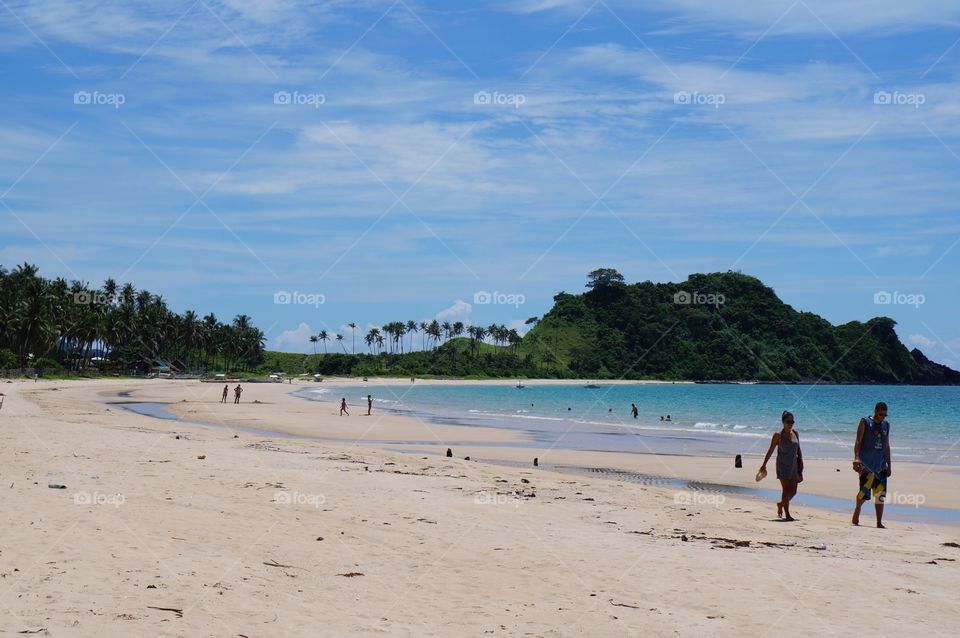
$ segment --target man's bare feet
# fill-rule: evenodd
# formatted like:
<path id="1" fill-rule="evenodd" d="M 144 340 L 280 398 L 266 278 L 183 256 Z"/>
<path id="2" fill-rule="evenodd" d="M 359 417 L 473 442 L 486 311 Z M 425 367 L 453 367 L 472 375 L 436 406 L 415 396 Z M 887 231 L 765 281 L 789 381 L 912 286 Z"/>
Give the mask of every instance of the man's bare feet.
<path id="1" fill-rule="evenodd" d="M 787 515 L 785 519 L 785 521 L 791 522 L 796 520 L 791 515 Z"/>
<path id="2" fill-rule="evenodd" d="M 777 502 L 777 514 L 778 518 L 782 518 L 783 514 L 783 507 L 781 502 Z"/>
<path id="3" fill-rule="evenodd" d="M 877 524 L 877 528 L 882 529 L 886 529 L 884 525 L 882 523 L 878 522 Z"/>
<path id="4" fill-rule="evenodd" d="M 852 525 L 857 526 L 859 526 L 859 514 L 855 514 L 852 519 Z"/>

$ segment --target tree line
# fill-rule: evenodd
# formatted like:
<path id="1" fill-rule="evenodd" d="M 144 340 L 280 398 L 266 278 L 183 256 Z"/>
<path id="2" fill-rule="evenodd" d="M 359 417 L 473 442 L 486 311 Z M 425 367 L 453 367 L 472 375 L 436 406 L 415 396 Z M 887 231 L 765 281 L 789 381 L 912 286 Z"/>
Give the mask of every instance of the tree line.
<path id="1" fill-rule="evenodd" d="M 154 361 L 174 362 L 191 369 L 248 370 L 262 362 L 265 340 L 264 333 L 253 325 L 249 316 L 240 313 L 229 323 L 222 323 L 212 312 L 202 317 L 191 309 L 179 314 L 170 310 L 163 297 L 127 283 L 121 286 L 112 277 L 96 288 L 85 282 L 40 278 L 37 266 L 25 263 L 8 271 L 0 265 L 0 368 L 28 368 L 65 367 L 72 370 L 88 369 L 96 358 L 97 367 L 127 372 L 152 366 Z"/>

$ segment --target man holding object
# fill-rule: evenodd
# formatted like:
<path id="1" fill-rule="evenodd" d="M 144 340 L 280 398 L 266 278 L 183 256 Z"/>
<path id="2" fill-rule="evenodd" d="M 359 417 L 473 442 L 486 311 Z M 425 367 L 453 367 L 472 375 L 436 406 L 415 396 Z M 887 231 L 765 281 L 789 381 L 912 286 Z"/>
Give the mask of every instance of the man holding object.
<path id="1" fill-rule="evenodd" d="M 859 525 L 860 512 L 864 502 L 870 500 L 872 495 L 877 498 L 875 503 L 877 527 L 883 529 L 882 519 L 888 479 L 891 474 L 891 458 L 889 436 L 890 426 L 886 419 L 888 411 L 886 403 L 880 402 L 876 404 L 873 417 L 865 417 L 860 420 L 855 441 L 853 468 L 859 475 L 860 490 L 857 494 L 855 508 L 852 520 L 853 525 Z"/>

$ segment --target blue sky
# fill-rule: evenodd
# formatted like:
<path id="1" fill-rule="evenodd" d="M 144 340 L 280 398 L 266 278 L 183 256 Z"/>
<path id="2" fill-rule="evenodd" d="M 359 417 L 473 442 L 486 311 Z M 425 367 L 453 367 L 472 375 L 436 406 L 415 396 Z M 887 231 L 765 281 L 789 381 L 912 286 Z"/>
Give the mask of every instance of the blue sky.
<path id="1" fill-rule="evenodd" d="M 795 308 L 817 312 L 835 323 L 881 315 L 896 318 L 901 339 L 941 361 L 960 367 L 957 278 L 960 255 L 960 84 L 960 4 L 937 0 L 856 2 L 840 1 L 650 1 L 510 0 L 470 3 L 368 0 L 324 3 L 239 0 L 149 3 L 75 0 L 5 1 L 0 6 L 3 99 L 0 105 L 0 265 L 35 262 L 44 274 L 100 283 L 108 275 L 163 295 L 175 310 L 251 315 L 276 349 L 306 351 L 308 334 L 400 320 L 444 319 L 516 325 L 549 309 L 556 291 L 580 291 L 588 270 L 617 267 L 629 281 L 677 281 L 693 273 L 737 269 L 759 277 Z M 509 303 L 475 304 L 480 291 L 512 296 Z M 274 303 L 283 290 L 311 303 Z M 890 305 L 874 303 L 880 291 L 900 293 Z"/>

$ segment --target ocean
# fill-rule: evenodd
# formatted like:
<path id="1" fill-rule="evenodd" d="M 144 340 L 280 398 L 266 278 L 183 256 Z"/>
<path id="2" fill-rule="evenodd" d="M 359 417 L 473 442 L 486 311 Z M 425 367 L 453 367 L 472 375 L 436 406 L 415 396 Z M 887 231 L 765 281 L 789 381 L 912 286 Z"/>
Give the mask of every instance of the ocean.
<path id="1" fill-rule="evenodd" d="M 877 400 L 888 403 L 893 459 L 955 465 L 960 464 L 960 431 L 957 420 L 960 409 L 960 387 L 849 385 L 695 384 L 612 384 L 577 382 L 562 385 L 525 383 L 523 388 L 507 385 L 436 385 L 400 382 L 385 384 L 372 382 L 361 387 L 311 386 L 291 393 L 307 400 L 338 402 L 343 396 L 355 410 L 366 411 L 366 394 L 373 394 L 375 411 L 385 410 L 409 415 L 430 422 L 504 428 L 523 432 L 530 446 L 588 450 L 720 456 L 764 453 L 773 433 L 779 429 L 782 410 L 793 411 L 806 457 L 852 459 L 854 438 L 859 418 L 871 414 Z M 630 417 L 631 402 L 638 406 L 638 419 Z M 659 420 L 670 414 L 670 423 Z"/>

